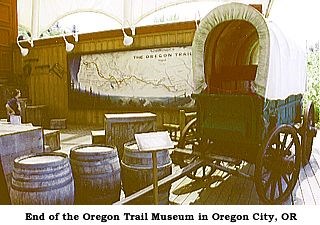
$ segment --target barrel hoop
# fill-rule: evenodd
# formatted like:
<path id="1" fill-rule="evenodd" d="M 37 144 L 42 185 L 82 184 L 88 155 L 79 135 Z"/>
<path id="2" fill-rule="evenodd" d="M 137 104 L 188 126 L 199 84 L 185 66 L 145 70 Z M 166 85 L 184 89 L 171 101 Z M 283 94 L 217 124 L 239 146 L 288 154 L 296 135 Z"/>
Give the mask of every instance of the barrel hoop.
<path id="1" fill-rule="evenodd" d="M 81 178 L 85 178 L 87 177 L 89 178 L 93 176 L 98 177 L 109 177 L 110 175 L 110 173 L 106 173 L 102 171 L 101 173 L 90 173 L 92 174 L 84 173 L 79 173 L 75 171 L 74 172 L 75 175 L 79 175 Z M 119 173 L 120 175 L 120 169 L 112 171 L 113 173 L 113 175 Z M 75 177 L 76 179 L 76 176 Z"/>
<path id="2" fill-rule="evenodd" d="M 29 170 L 27 174 L 32 175 L 37 175 L 41 174 L 40 175 L 50 174 L 52 173 L 52 169 L 50 172 L 50 170 L 46 171 L 37 171 L 35 170 L 31 171 Z M 66 168 L 70 168 L 71 171 L 70 164 L 68 163 L 63 164 L 65 165 L 61 164 L 61 168 L 53 170 L 55 171 L 53 172 L 59 172 L 66 169 Z M 21 171 L 17 170 L 14 168 L 13 169 L 14 173 L 21 174 L 26 174 L 25 171 Z M 38 168 L 33 168 L 36 169 Z"/>
<path id="3" fill-rule="evenodd" d="M 96 161 L 98 159 L 105 159 L 117 157 L 118 154 L 117 154 L 116 150 L 112 152 L 106 152 L 92 153 L 88 153 L 82 154 L 84 153 L 79 154 L 79 152 L 70 152 L 70 159 L 76 159 L 80 161 Z M 94 159 L 86 158 L 84 157 L 90 157 Z"/>
<path id="4" fill-rule="evenodd" d="M 102 155 L 107 155 L 113 152 L 113 151 L 107 151 L 103 152 L 103 151 L 98 153 L 82 152 L 77 152 L 78 149 L 80 149 L 88 147 L 102 147 L 109 148 L 114 150 L 115 153 L 117 153 L 117 149 L 116 146 L 108 145 L 92 144 L 82 144 L 84 145 L 79 145 L 71 148 L 70 151 L 70 157 L 74 154 L 86 156 L 89 155 L 93 155 L 97 154 Z"/>
<path id="5" fill-rule="evenodd" d="M 68 161 L 68 155 L 64 153 L 58 153 L 54 152 L 56 153 L 35 153 L 19 157 L 14 160 L 14 167 L 19 168 L 45 168 L 49 166 L 54 166 L 61 165 L 63 161 Z M 24 164 L 18 163 L 22 160 L 33 157 L 37 157 L 38 156 L 60 156 L 64 158 L 64 159 L 59 161 L 51 162 L 40 164 Z"/>
<path id="6" fill-rule="evenodd" d="M 86 162 L 97 162 L 103 160 L 109 160 L 117 158 L 117 157 L 116 153 L 114 156 L 106 158 L 105 157 L 101 157 L 93 159 L 81 159 L 80 161 L 80 159 L 73 156 L 72 155 L 70 159 L 71 163 L 77 162 L 75 163 L 79 162 L 77 163 Z"/>
<path id="7" fill-rule="evenodd" d="M 52 185 L 54 186 L 44 187 L 28 188 L 22 188 L 17 186 L 12 183 L 12 184 L 11 188 L 17 191 L 24 192 L 42 192 L 49 191 L 61 188 L 68 185 L 73 182 L 73 178 L 71 176 L 71 178 L 60 184 Z"/>
<path id="8" fill-rule="evenodd" d="M 53 178 L 55 179 L 59 179 L 65 177 L 67 177 L 65 176 L 72 173 L 70 169 L 69 171 L 67 170 L 66 169 L 66 173 L 62 173 L 62 174 L 58 176 L 54 176 Z M 18 181 L 22 181 L 25 182 L 23 181 L 29 182 L 30 180 L 30 178 L 20 178 L 15 176 L 15 173 L 12 174 L 14 175 L 12 175 L 14 179 L 14 180 Z M 48 178 L 38 179 L 33 179 L 33 177 L 31 181 L 37 182 L 40 181 L 44 181 L 48 180 Z M 47 175 L 49 173 L 43 173 L 43 175 Z"/>
<path id="9" fill-rule="evenodd" d="M 103 166 L 108 165 L 119 164 L 119 162 L 118 158 L 113 158 L 111 159 L 95 161 L 80 161 L 73 159 L 70 160 L 71 164 L 71 165 L 83 167 L 92 167 Z"/>
<path id="10" fill-rule="evenodd" d="M 125 163 L 121 161 L 121 165 L 125 166 L 126 167 L 131 169 L 142 170 L 151 170 L 153 168 L 152 165 L 148 166 L 148 167 L 144 165 L 143 166 L 137 165 L 128 165 Z M 162 169 L 168 167 L 172 165 L 172 162 L 170 162 L 170 163 L 162 165 L 161 166 L 157 165 L 157 169 Z"/>

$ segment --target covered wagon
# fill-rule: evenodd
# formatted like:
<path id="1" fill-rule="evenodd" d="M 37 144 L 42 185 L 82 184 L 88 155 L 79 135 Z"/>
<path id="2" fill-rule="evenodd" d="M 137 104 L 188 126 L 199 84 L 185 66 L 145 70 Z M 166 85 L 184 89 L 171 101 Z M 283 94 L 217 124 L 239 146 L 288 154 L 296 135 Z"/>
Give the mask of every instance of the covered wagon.
<path id="1" fill-rule="evenodd" d="M 197 118 L 191 121 L 184 129 L 177 149 L 173 151 L 172 156 L 181 166 L 185 166 L 196 159 L 201 159 L 201 165 L 198 164 L 188 176 L 194 179 L 201 179 L 211 175 L 217 169 L 223 170 L 250 177 L 250 176 L 223 166 L 228 162 L 233 163 L 236 168 L 244 161 L 254 164 L 255 168 L 253 177 L 258 195 L 265 202 L 271 204 L 277 204 L 286 200 L 291 193 L 297 181 L 301 165 L 305 164 L 309 161 L 313 140 L 316 134 L 316 130 L 314 126 L 314 107 L 312 103 L 303 108 L 303 97 L 306 87 L 306 63 L 304 51 L 281 32 L 277 25 L 267 19 L 257 10 L 251 6 L 238 3 L 231 3 L 219 6 L 211 11 L 201 22 L 195 33 L 192 49 L 192 58 L 195 89 L 193 94 L 197 110 Z M 188 139 L 192 136 L 193 144 L 191 152 L 185 150 L 185 143 Z M 203 170 L 199 178 L 198 169 Z"/>

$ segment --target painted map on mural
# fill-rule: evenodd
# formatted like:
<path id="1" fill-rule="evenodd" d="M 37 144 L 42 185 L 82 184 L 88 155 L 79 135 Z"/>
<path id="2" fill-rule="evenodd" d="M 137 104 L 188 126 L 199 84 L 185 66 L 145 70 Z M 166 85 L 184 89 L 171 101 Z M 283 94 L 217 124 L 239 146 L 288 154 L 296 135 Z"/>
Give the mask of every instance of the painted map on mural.
<path id="1" fill-rule="evenodd" d="M 94 54 L 81 56 L 80 67 L 76 80 L 73 81 L 80 90 L 85 90 L 102 95 L 132 97 L 178 97 L 189 96 L 193 91 L 191 52 L 191 46 L 185 47 L 177 47 L 153 49 Z"/>

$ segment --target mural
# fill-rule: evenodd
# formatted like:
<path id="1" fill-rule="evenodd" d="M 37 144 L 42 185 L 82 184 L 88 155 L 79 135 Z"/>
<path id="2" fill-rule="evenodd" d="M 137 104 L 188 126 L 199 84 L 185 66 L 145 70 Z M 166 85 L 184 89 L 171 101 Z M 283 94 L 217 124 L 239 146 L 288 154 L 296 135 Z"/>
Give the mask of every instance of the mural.
<path id="1" fill-rule="evenodd" d="M 69 61 L 69 66 L 71 78 L 71 94 L 79 94 L 107 100 L 109 105 L 113 103 L 119 105 L 134 104 L 146 106 L 149 105 L 162 105 L 167 106 L 178 105 L 182 105 L 190 101 L 190 96 L 193 92 L 193 88 L 191 46 L 185 47 L 176 47 L 117 52 L 84 55 L 72 57 Z"/>

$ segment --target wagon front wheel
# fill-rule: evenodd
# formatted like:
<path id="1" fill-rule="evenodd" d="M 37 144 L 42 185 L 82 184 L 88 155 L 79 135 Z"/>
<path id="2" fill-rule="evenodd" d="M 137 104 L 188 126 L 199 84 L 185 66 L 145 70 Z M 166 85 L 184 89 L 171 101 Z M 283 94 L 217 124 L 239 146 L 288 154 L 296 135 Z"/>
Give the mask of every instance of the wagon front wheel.
<path id="1" fill-rule="evenodd" d="M 281 125 L 272 132 L 265 146 L 257 157 L 255 172 L 255 183 L 258 195 L 263 202 L 270 204 L 278 204 L 286 200 L 289 196 L 294 188 L 298 178 L 300 169 L 302 154 L 299 140 L 296 129 L 289 125 Z"/>

